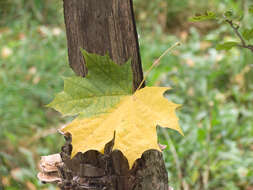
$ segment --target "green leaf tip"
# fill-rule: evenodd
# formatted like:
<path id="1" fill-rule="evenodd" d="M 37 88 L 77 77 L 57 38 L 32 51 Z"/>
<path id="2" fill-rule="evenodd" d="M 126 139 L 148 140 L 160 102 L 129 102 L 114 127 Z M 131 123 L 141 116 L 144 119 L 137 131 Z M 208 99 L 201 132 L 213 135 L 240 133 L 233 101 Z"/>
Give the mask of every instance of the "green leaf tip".
<path id="1" fill-rule="evenodd" d="M 229 50 L 234 47 L 238 45 L 238 42 L 226 42 L 222 44 L 218 44 L 216 47 L 217 50 Z"/>
<path id="2" fill-rule="evenodd" d="M 253 5 L 250 5 L 248 10 L 250 14 L 253 14 Z"/>
<path id="3" fill-rule="evenodd" d="M 253 39 L 253 28 L 249 29 L 247 28 L 242 31 L 242 35 L 246 40 L 250 40 Z"/>
<path id="4" fill-rule="evenodd" d="M 217 19 L 217 15 L 213 12 L 209 11 L 207 11 L 203 14 L 197 14 L 193 17 L 189 18 L 189 21 L 192 22 L 199 22 L 209 20 L 213 20 Z"/>
<path id="5" fill-rule="evenodd" d="M 53 108 L 58 111 L 64 115 L 75 115 L 80 114 L 83 118 L 101 114 L 106 112 L 120 101 L 123 96 L 130 95 L 133 93 L 132 90 L 133 76 L 131 68 L 131 64 L 130 60 L 126 63 L 122 65 L 118 65 L 112 61 L 109 55 L 102 56 L 90 53 L 81 48 L 82 55 L 83 54 L 88 72 L 87 76 L 84 78 L 77 76 L 64 78 L 64 90 L 56 95 L 53 101 L 46 106 Z"/>

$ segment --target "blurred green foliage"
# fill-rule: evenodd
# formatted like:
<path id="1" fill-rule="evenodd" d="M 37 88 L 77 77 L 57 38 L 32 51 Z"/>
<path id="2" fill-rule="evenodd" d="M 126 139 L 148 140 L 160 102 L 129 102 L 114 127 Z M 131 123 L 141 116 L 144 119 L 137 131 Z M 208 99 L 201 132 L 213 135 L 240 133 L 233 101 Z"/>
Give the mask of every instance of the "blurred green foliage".
<path id="1" fill-rule="evenodd" d="M 222 41 L 237 41 L 236 37 L 229 26 L 209 21 L 202 23 L 190 23 L 188 17 L 214 9 L 219 15 L 231 8 L 243 16 L 241 23 L 244 27 L 250 29 L 244 33 L 251 36 L 252 21 L 250 17 L 250 1 L 222 0 L 199 1 L 195 0 L 154 0 L 148 3 L 140 0 L 134 0 L 141 52 L 144 71 L 150 67 L 153 61 L 161 55 L 166 49 L 179 40 L 184 44 L 162 60 L 160 65 L 151 72 L 147 81 L 148 85 L 170 85 L 174 89 L 168 93 L 168 98 L 184 106 L 178 110 L 181 125 L 185 133 L 183 138 L 173 131 L 158 129 L 160 143 L 167 145 L 164 155 L 169 176 L 170 185 L 176 189 L 183 189 L 248 190 L 253 189 L 253 78 L 253 55 L 249 50 L 234 48 L 226 52 L 217 50 L 216 45 Z M 61 90 L 63 83 L 61 76 L 73 75 L 68 66 L 66 41 L 63 17 L 62 2 L 58 0 L 0 0 L 0 65 L 0 189 L 10 190 L 29 189 L 55 189 L 55 187 L 41 184 L 36 177 L 39 156 L 59 152 L 63 139 L 55 130 L 72 118 L 63 119 L 59 114 L 43 106 L 50 102 L 55 94 Z"/>
<path id="2" fill-rule="evenodd" d="M 217 50 L 229 50 L 234 47 L 241 48 L 243 48 L 251 50 L 253 54 L 253 47 L 252 43 L 253 35 L 253 27 L 251 27 L 251 22 L 247 23 L 247 26 L 243 25 L 243 19 L 245 16 L 244 12 L 237 13 L 231 9 L 226 11 L 221 15 L 216 14 L 218 13 L 207 11 L 203 14 L 198 14 L 193 17 L 189 19 L 189 21 L 194 22 L 198 22 L 214 20 L 223 24 L 228 24 L 231 28 L 233 31 L 235 36 L 237 36 L 238 40 L 237 42 L 233 41 L 229 41 L 218 44 L 216 47 Z M 249 20 L 252 20 L 253 16 L 251 13 L 252 6 L 245 10 L 247 11 Z"/>

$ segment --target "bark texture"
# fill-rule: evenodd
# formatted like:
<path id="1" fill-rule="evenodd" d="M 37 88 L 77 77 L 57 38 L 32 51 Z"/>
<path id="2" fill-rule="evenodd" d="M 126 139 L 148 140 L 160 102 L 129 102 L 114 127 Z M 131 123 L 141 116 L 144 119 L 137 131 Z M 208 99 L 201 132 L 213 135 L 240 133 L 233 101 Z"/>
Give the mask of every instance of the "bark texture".
<path id="1" fill-rule="evenodd" d="M 132 168 L 130 170 L 126 157 L 122 154 L 120 150 L 114 150 L 112 151 L 114 143 L 114 139 L 105 145 L 104 154 L 94 150 L 91 150 L 84 153 L 78 153 L 72 160 L 70 157 L 72 149 L 70 133 L 65 135 L 66 143 L 62 148 L 62 152 L 60 154 L 63 162 L 57 165 L 59 176 L 62 179 L 58 182 L 58 186 L 63 190 L 139 190 L 168 190 L 168 179 L 166 170 L 164 164 L 162 153 L 156 150 L 149 150 L 143 153 L 141 158 L 136 160 Z"/>
<path id="2" fill-rule="evenodd" d="M 133 11 L 132 0 L 64 0 L 64 14 L 66 26 L 68 46 L 69 60 L 70 65 L 77 75 L 84 76 L 87 72 L 84 64 L 85 62 L 80 52 L 80 48 L 84 48 L 91 53 L 96 53 L 102 55 L 109 53 L 112 59 L 118 64 L 122 64 L 131 58 L 132 62 L 132 68 L 134 75 L 134 79 L 133 83 L 135 90 L 142 80 L 142 72 L 141 61 L 139 51 L 138 38 L 136 30 Z"/>
<path id="3" fill-rule="evenodd" d="M 68 44 L 69 62 L 71 67 L 78 76 L 85 76 L 87 72 L 82 55 L 79 48 L 84 48 L 89 52 L 103 55 L 107 52 L 117 64 L 124 64 L 130 57 L 132 61 L 132 68 L 134 77 L 133 88 L 136 89 L 142 80 L 143 76 L 139 51 L 138 41 L 134 18 L 132 0 L 64 0 L 64 12 Z M 62 190 L 122 190 L 168 190 L 168 178 L 167 173 L 161 152 L 154 150 L 149 150 L 143 153 L 142 157 L 135 162 L 134 166 L 130 170 L 127 160 L 120 150 L 113 150 L 114 138 L 105 147 L 104 155 L 94 150 L 83 153 L 78 153 L 74 158 L 70 159 L 72 149 L 71 140 L 69 133 L 66 137 L 66 143 L 62 148 L 61 157 L 63 162 L 57 166 L 61 181 L 58 183 Z"/>

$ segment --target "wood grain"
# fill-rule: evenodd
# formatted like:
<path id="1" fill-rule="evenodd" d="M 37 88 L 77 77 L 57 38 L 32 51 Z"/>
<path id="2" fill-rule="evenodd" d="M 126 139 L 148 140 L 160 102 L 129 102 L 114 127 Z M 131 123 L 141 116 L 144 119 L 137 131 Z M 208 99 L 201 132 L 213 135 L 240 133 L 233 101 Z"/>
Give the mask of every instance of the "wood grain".
<path id="1" fill-rule="evenodd" d="M 85 67 L 85 62 L 80 52 L 80 48 L 85 48 L 88 52 L 103 55 L 108 53 L 117 64 L 124 64 L 128 59 L 132 59 L 132 68 L 134 75 L 133 85 L 135 90 L 142 80 L 143 76 L 140 56 L 139 51 L 138 38 L 136 30 L 133 9 L 132 0 L 64 0 L 64 14 L 66 27 L 68 46 L 69 62 L 71 67 L 77 75 L 84 76 L 88 73 Z"/>

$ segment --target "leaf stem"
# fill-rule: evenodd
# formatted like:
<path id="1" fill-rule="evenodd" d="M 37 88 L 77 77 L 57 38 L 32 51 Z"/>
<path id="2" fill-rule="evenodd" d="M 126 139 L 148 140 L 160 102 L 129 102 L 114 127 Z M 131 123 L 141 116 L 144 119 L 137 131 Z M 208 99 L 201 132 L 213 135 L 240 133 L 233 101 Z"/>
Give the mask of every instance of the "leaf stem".
<path id="1" fill-rule="evenodd" d="M 238 45 L 238 47 L 245 48 L 251 50 L 253 53 L 253 45 L 247 45 L 244 39 L 240 33 L 239 30 L 240 27 L 239 26 L 235 26 L 234 22 L 232 20 L 226 19 L 225 22 L 227 22 L 231 27 L 235 33 L 238 38 L 239 38 L 241 42 L 242 43 Z"/>
<path id="2" fill-rule="evenodd" d="M 139 90 L 145 81 L 147 77 L 150 72 L 155 66 L 159 65 L 161 59 L 168 53 L 173 49 L 176 47 L 181 45 L 181 44 L 180 42 L 176 42 L 175 44 L 170 47 L 165 51 L 163 53 L 158 59 L 156 59 L 146 73 L 143 79 L 140 84 L 136 90 L 136 91 Z"/>
<path id="3" fill-rule="evenodd" d="M 232 20 L 227 20 L 229 19 L 225 20 L 231 27 L 234 31 L 235 33 L 239 38 L 241 42 L 242 46 L 245 46 L 246 44 L 243 38 L 239 32 L 238 29 L 239 31 L 239 26 L 235 26 Z"/>

